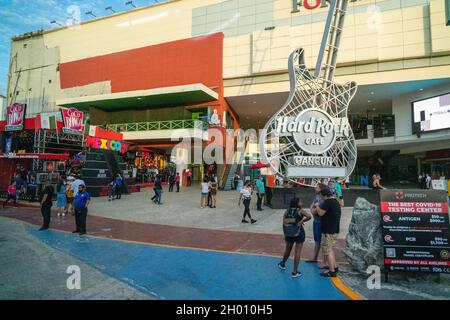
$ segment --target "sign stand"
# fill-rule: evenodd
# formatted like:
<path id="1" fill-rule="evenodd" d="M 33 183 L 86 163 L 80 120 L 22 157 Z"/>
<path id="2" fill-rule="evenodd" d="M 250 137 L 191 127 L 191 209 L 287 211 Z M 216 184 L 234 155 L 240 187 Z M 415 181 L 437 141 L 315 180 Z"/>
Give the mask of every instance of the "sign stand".
<path id="1" fill-rule="evenodd" d="M 403 271 L 429 273 L 445 273 L 450 274 L 450 237 L 447 195 L 445 191 L 433 190 L 380 190 L 380 210 L 382 221 L 384 267 L 385 279 L 387 283 L 389 272 Z"/>

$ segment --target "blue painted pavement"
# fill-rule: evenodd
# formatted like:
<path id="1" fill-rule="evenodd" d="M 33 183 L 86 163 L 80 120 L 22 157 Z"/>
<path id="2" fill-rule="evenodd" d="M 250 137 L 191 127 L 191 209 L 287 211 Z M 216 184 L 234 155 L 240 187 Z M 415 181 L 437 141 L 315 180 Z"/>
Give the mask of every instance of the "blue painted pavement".
<path id="1" fill-rule="evenodd" d="M 39 232 L 34 226 L 27 226 L 27 231 L 48 245 L 71 255 L 90 265 L 111 277 L 118 279 L 143 292 L 160 299 L 181 300 L 240 300 L 244 299 L 261 300 L 309 300 L 313 299 L 346 300 L 345 296 L 335 288 L 330 279 L 320 277 L 316 264 L 300 263 L 300 269 L 304 276 L 295 279 L 291 278 L 292 260 L 288 262 L 286 271 L 278 270 L 277 265 L 279 259 L 270 257 L 245 254 L 215 252 L 177 248 L 171 248 L 90 237 L 85 237 L 54 231 Z"/>

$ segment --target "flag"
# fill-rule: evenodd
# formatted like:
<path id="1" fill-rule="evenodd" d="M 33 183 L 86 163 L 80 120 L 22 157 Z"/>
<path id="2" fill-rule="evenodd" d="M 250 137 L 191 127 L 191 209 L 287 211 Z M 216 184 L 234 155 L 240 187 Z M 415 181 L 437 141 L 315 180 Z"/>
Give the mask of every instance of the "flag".
<path id="1" fill-rule="evenodd" d="M 55 113 L 43 113 L 39 116 L 41 117 L 41 121 L 40 125 L 41 129 L 45 129 L 56 130 L 57 126 L 57 122 L 56 115 Z"/>

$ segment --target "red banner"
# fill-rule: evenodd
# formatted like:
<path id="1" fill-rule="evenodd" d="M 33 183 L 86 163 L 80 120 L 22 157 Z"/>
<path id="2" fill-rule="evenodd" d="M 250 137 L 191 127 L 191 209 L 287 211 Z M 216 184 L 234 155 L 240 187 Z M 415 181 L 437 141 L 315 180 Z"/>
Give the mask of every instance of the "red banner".
<path id="1" fill-rule="evenodd" d="M 64 125 L 63 130 L 63 132 L 69 133 L 82 134 L 83 132 L 83 112 L 78 110 L 75 108 L 62 108 L 61 111 Z"/>
<path id="2" fill-rule="evenodd" d="M 26 105 L 24 104 L 15 103 L 8 107 L 7 106 L 6 123 L 5 130 L 8 131 L 20 131 L 24 129 L 24 125 L 26 109 Z"/>

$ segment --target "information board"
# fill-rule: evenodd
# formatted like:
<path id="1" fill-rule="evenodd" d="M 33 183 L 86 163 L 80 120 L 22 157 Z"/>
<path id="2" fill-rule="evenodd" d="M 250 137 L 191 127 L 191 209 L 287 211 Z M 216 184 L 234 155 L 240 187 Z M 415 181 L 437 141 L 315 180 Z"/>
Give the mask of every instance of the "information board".
<path id="1" fill-rule="evenodd" d="M 382 217 L 382 222 L 384 246 L 384 263 L 387 271 L 406 271 L 423 272 L 450 273 L 449 221 L 447 196 L 445 191 L 431 190 L 380 190 L 380 210 Z"/>

